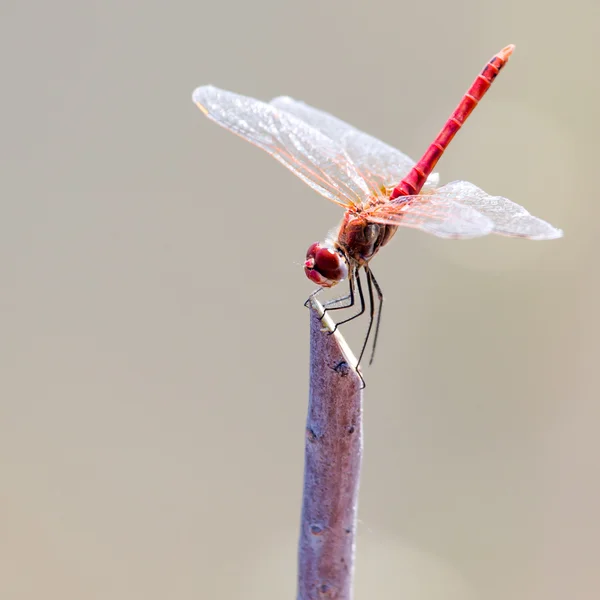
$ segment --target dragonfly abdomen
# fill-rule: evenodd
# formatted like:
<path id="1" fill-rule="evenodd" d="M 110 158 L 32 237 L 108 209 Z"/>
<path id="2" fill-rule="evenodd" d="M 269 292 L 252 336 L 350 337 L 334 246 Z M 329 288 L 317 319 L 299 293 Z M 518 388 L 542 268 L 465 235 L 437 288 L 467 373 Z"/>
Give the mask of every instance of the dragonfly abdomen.
<path id="1" fill-rule="evenodd" d="M 429 147 L 423 156 L 407 175 L 391 193 L 390 200 L 401 196 L 418 194 L 440 158 L 452 139 L 465 122 L 475 107 L 485 94 L 502 68 L 508 60 L 514 49 L 514 45 L 509 45 L 502 50 L 489 61 L 473 83 L 434 141 Z"/>

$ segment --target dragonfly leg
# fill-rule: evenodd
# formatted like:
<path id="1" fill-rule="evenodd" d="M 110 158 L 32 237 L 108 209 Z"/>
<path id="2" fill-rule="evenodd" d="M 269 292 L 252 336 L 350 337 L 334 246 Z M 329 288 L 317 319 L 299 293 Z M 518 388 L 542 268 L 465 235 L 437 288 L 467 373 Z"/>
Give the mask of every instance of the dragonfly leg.
<path id="1" fill-rule="evenodd" d="M 359 269 L 355 269 L 352 274 L 350 288 L 352 302 L 348 306 L 334 307 L 329 310 L 334 310 L 338 308 L 347 308 L 354 305 L 354 295 L 353 291 L 355 282 L 359 297 L 361 307 L 359 312 L 350 317 L 335 324 L 333 331 L 329 332 L 331 334 L 341 325 L 346 323 L 362 315 L 365 311 L 366 307 L 365 300 L 360 277 Z M 371 318 L 370 319 L 369 330 L 359 358 L 355 366 L 355 369 L 361 381 L 361 390 L 366 387 L 366 383 L 362 374 L 359 369 L 359 365 L 361 360 L 373 321 L 373 308 L 374 304 L 373 299 L 373 293 L 368 271 L 367 274 L 367 280 L 369 293 Z"/>
<path id="2" fill-rule="evenodd" d="M 325 314 L 328 310 L 335 310 L 352 307 L 355 303 L 354 290 L 354 281 L 349 281 L 349 293 L 346 295 L 323 303 L 324 312 L 320 319 L 321 320 L 324 318 Z M 325 289 L 321 287 L 313 292 L 305 302 L 304 306 L 308 308 L 312 299 Z M 346 304 L 342 304 L 347 301 L 350 301 Z"/>
<path id="3" fill-rule="evenodd" d="M 309 308 L 310 304 L 312 299 L 318 295 L 318 294 L 324 289 L 320 287 L 314 291 L 305 302 L 304 305 L 305 307 Z"/>
<path id="4" fill-rule="evenodd" d="M 381 320 L 382 308 L 384 299 L 383 294 L 379 285 L 370 269 L 369 268 L 367 272 L 370 277 L 377 294 L 379 304 L 378 309 L 376 320 L 375 330 L 371 354 L 369 362 L 369 366 L 373 363 L 378 337 Z"/>
<path id="5" fill-rule="evenodd" d="M 360 274 L 358 268 L 353 272 L 352 280 L 356 282 L 356 286 L 358 293 L 360 301 L 360 311 L 348 318 L 338 322 L 335 326 L 333 330 L 334 331 L 341 325 L 353 320 L 358 317 L 362 315 L 365 311 L 365 301 L 361 283 Z M 344 307 L 335 307 L 329 310 L 335 310 L 338 308 L 348 308 L 355 304 L 354 297 L 353 298 L 352 304 Z"/>
<path id="6" fill-rule="evenodd" d="M 349 278 L 349 293 L 345 296 L 332 300 L 324 304 L 324 312 L 320 319 L 322 320 L 328 310 L 338 310 L 352 307 L 355 303 L 355 293 L 356 281 L 360 286 L 360 282 L 357 275 L 358 271 L 356 269 Z M 327 333 L 331 335 L 337 330 L 338 324 L 335 324 L 333 329 Z M 347 301 L 348 299 L 348 303 L 343 303 Z"/>
<path id="7" fill-rule="evenodd" d="M 323 304 L 324 308 L 328 310 L 334 310 L 338 308 L 347 308 L 352 306 L 354 301 L 352 292 L 344 296 L 328 301 Z M 342 305 L 342 303 L 347 301 L 350 303 Z M 339 303 L 341 304 L 337 306 L 332 306 Z"/>
<path id="8" fill-rule="evenodd" d="M 359 356 L 356 367 L 357 369 L 360 364 L 366 348 L 371 332 L 374 320 L 374 299 L 373 290 L 372 275 L 368 267 L 365 267 L 366 276 L 369 301 L 369 323 L 366 336 Z"/>
<path id="9" fill-rule="evenodd" d="M 328 310 L 337 310 L 347 308 L 351 308 L 355 303 L 355 279 L 354 275 L 349 278 L 349 294 L 342 297 L 331 300 L 323 304 L 323 314 L 318 318 L 322 321 L 325 315 Z M 324 288 L 317 288 L 309 297 L 304 304 L 305 307 L 309 307 L 312 298 L 316 297 Z M 333 329 L 327 333 L 330 335 L 336 331 L 338 324 L 335 324 Z M 356 315 L 347 320 L 351 320 L 359 315 Z M 357 277 L 358 284 L 360 287 L 360 281 Z M 361 300 L 362 298 L 362 290 L 360 290 Z M 359 314 L 363 314 L 364 308 L 363 309 Z M 346 321 L 342 321 L 344 324 Z M 348 302 L 344 304 L 347 300 Z"/>
<path id="10" fill-rule="evenodd" d="M 336 310 L 345 308 L 349 308 L 353 306 L 355 302 L 355 288 L 356 284 L 353 275 L 349 279 L 349 293 L 342 297 L 331 300 L 323 304 L 325 311 L 330 310 Z M 350 301 L 346 304 L 343 304 L 347 301 Z"/>
<path id="11" fill-rule="evenodd" d="M 365 311 L 365 301 L 358 269 L 355 269 L 349 279 L 349 294 L 340 298 L 332 300 L 324 304 L 324 314 L 320 317 L 321 321 L 327 310 L 335 310 L 352 307 L 355 303 L 355 286 L 359 296 L 361 307 L 359 312 L 352 316 L 334 325 L 333 330 L 327 333 L 330 335 L 334 333 L 339 325 L 346 323 L 362 315 Z M 361 381 L 361 389 L 366 388 L 366 383 L 361 373 L 358 369 L 360 358 L 356 365 L 356 371 Z M 323 288 L 317 288 L 309 297 L 305 303 L 305 306 L 309 306 L 311 299 L 321 292 Z M 368 278 L 371 308 L 371 313 L 373 313 L 373 294 L 370 281 Z M 343 304 L 335 306 L 330 305 L 344 302 L 349 299 L 348 304 Z M 371 319 L 369 332 L 373 321 L 373 317 L 371 314 Z M 364 353 L 364 345 L 360 356 Z"/>

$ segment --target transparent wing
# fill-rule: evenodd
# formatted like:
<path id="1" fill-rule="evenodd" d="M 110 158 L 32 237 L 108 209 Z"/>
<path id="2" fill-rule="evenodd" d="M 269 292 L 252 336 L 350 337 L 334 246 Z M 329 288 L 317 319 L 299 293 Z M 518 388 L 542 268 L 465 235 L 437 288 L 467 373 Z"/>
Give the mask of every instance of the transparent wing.
<path id="1" fill-rule="evenodd" d="M 492 232 L 494 225 L 490 219 L 473 208 L 463 205 L 448 198 L 430 195 L 420 195 L 416 196 L 405 196 L 385 204 L 370 209 L 367 218 L 371 222 L 419 229 L 442 238 L 459 238 L 463 239 L 483 236 Z"/>
<path id="2" fill-rule="evenodd" d="M 272 99 L 270 104 L 301 119 L 341 145 L 360 170 L 379 186 L 389 189 L 397 185 L 408 173 L 415 164 L 413 160 L 401 152 L 376 138 L 364 133 L 345 122 L 325 112 L 314 108 L 304 103 L 285 96 Z M 438 174 L 432 174 L 428 179 L 424 189 L 433 189 L 438 185 L 439 179 Z"/>
<path id="3" fill-rule="evenodd" d="M 260 101 L 210 86 L 196 88 L 193 94 L 193 100 L 208 118 L 266 151 L 323 196 L 343 206 L 359 205 L 368 197 L 378 192 L 374 184 L 370 185 L 360 174 L 343 148 L 324 134 L 296 117 Z"/>
<path id="4" fill-rule="evenodd" d="M 471 207 L 489 218 L 493 223 L 493 233 L 507 236 L 522 237 L 534 240 L 548 240 L 562 237 L 563 232 L 543 220 L 531 215 L 525 208 L 503 197 L 491 196 L 473 184 L 465 181 L 454 181 L 436 190 L 435 194 L 445 198 L 449 198 L 465 206 Z"/>

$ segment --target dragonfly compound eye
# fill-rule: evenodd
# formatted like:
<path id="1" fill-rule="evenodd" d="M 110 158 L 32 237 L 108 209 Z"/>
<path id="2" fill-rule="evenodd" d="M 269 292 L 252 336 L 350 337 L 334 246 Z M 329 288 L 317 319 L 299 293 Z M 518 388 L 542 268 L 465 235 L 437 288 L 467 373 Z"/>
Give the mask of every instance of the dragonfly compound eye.
<path id="1" fill-rule="evenodd" d="M 304 265 L 306 275 L 313 282 L 323 287 L 332 287 L 347 277 L 348 272 L 346 262 L 342 255 L 334 248 L 316 243 L 309 247 Z"/>

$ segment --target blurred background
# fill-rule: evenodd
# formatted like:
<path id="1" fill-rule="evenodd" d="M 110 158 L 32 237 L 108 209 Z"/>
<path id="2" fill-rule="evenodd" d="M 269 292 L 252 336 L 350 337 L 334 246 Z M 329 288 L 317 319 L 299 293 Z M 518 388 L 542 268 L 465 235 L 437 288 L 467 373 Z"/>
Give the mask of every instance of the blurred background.
<path id="1" fill-rule="evenodd" d="M 365 440 L 356 577 L 356 599 L 596 599 L 600 593 L 599 540 L 600 302 L 597 169 L 600 98 L 598 16 L 595 0 L 550 3 L 534 0 L 392 3 L 383 1 L 123 2 L 3 1 L 0 7 L 2 80 L 0 266 L 0 597 L 7 600 L 272 599 L 294 598 L 307 393 L 308 313 L 302 304 L 312 289 L 301 268 L 307 246 L 336 225 L 343 211 L 317 195 L 269 156 L 206 120 L 191 102 L 191 90 L 205 82 L 266 100 L 285 93 L 329 111 L 418 159 L 487 60 L 509 42 L 518 46 L 509 64 L 438 166 L 443 182 L 466 178 L 494 194 L 503 194 L 565 231 L 565 239 L 543 243 L 494 237 L 465 242 L 444 241 L 415 231 L 401 231 L 372 265 L 387 298 L 376 364 L 366 371 Z M 348 341 L 357 350 L 365 321 L 348 331 Z"/>

